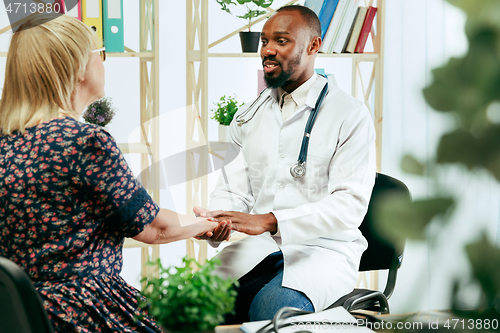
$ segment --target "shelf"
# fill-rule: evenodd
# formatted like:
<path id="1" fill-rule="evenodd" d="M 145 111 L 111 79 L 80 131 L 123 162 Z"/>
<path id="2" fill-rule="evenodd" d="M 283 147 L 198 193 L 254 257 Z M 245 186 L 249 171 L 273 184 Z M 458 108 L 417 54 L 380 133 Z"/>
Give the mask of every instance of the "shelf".
<path id="1" fill-rule="evenodd" d="M 128 57 L 147 58 L 154 58 L 154 52 L 125 52 L 121 53 L 115 52 L 109 52 L 111 53 L 106 53 L 106 56 L 109 57 Z"/>
<path id="2" fill-rule="evenodd" d="M 358 59 L 375 60 L 379 58 L 379 55 L 375 53 L 352 54 L 350 53 L 334 54 L 330 54 L 318 53 L 318 57 L 323 58 L 347 58 Z M 252 58 L 256 57 L 260 58 L 260 53 L 209 53 L 207 57 L 233 57 L 238 58 L 245 57 Z"/>
<path id="3" fill-rule="evenodd" d="M 125 52 L 121 53 L 113 52 L 107 52 L 106 55 L 108 57 L 116 57 L 131 58 L 129 57 L 138 58 L 149 58 L 153 59 L 154 57 L 154 52 Z M 8 52 L 0 52 L 0 57 L 6 57 Z"/>

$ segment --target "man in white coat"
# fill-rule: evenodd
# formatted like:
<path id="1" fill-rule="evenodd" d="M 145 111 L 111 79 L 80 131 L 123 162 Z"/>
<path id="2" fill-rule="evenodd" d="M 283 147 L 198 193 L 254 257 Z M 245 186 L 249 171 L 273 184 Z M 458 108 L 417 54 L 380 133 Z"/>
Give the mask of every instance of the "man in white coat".
<path id="1" fill-rule="evenodd" d="M 289 168 L 297 162 L 307 121 L 327 81 L 325 77 L 317 75 L 314 70 L 314 62 L 321 45 L 321 32 L 320 23 L 315 13 L 304 6 L 287 6 L 281 8 L 266 21 L 261 34 L 261 58 L 268 87 L 257 100 L 240 109 L 231 124 L 231 138 L 241 149 L 236 159 L 225 167 L 211 198 L 209 208 L 215 218 L 225 220 L 211 238 L 212 244 L 227 239 L 230 229 L 251 235 L 224 248 L 217 256 L 223 261 L 218 273 L 239 279 L 236 317 L 228 318 L 227 323 L 271 319 L 280 307 L 289 306 L 312 311 L 321 311 L 354 288 L 360 259 L 368 244 L 358 229 L 366 212 L 375 178 L 375 134 L 370 113 L 363 103 L 338 89 L 334 84 L 330 83 L 310 135 L 305 166 L 306 174 L 301 178 L 293 177 Z M 209 212 L 196 206 L 195 213 L 205 215 Z"/>

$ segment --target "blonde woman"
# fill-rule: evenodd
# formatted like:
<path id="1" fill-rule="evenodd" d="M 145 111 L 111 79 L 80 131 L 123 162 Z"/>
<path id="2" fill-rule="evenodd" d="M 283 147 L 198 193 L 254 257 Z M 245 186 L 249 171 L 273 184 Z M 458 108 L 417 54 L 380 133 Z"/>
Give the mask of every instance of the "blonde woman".
<path id="1" fill-rule="evenodd" d="M 219 224 L 202 218 L 181 216 L 171 211 L 160 209 L 133 175 L 112 137 L 105 131 L 97 126 L 80 123 L 78 119 L 86 106 L 104 95 L 104 49 L 98 49 L 95 33 L 79 20 L 65 16 L 41 16 L 23 25 L 13 36 L 7 58 L 4 87 L 0 105 L 0 256 L 9 258 L 26 270 L 40 294 L 56 332 L 161 332 L 154 320 L 137 308 L 139 293 L 119 276 L 122 266 L 122 246 L 125 236 L 148 243 L 167 243 L 212 231 Z"/>

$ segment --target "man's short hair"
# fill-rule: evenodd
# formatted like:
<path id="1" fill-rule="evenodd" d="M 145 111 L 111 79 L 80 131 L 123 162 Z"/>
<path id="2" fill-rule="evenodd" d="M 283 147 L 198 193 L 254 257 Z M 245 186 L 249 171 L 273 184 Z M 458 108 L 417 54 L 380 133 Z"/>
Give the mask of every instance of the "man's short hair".
<path id="1" fill-rule="evenodd" d="M 299 12 L 310 29 L 312 36 L 310 37 L 317 37 L 315 36 L 321 37 L 321 24 L 318 17 L 314 11 L 307 7 L 300 5 L 288 5 L 279 8 L 276 12 L 293 11 L 297 11 Z"/>

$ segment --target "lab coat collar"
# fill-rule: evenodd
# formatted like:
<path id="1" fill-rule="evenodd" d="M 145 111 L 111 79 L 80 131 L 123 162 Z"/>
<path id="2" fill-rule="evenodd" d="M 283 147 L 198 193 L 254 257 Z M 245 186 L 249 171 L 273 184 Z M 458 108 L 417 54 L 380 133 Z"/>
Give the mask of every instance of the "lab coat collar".
<path id="1" fill-rule="evenodd" d="M 328 79 L 321 75 L 314 74 L 318 76 L 317 80 L 314 83 L 309 91 L 309 92 L 306 99 L 305 105 L 312 109 L 314 108 L 316 103 L 323 88 L 328 81 Z M 328 90 L 330 91 L 330 85 Z"/>
<path id="2" fill-rule="evenodd" d="M 309 92 L 311 88 L 314 84 L 318 77 L 318 74 L 314 73 L 306 82 L 305 82 L 289 94 L 292 98 L 294 102 L 295 102 L 299 109 L 304 106 Z M 278 88 L 279 103 L 281 106 L 281 100 L 285 94 L 288 94 L 288 93 L 281 88 Z"/>
<path id="3" fill-rule="evenodd" d="M 316 79 L 314 81 L 307 94 L 305 105 L 302 107 L 286 120 L 287 122 L 297 117 L 297 115 L 307 109 L 313 109 L 320 94 L 322 90 L 328 79 L 321 75 L 314 73 L 312 77 L 307 81 L 304 84 L 308 83 L 311 79 L 312 81 L 314 76 Z M 275 113 L 280 127 L 283 123 L 281 112 L 281 110 L 279 107 L 280 92 L 283 89 L 277 88 L 273 88 L 270 93 L 271 97 L 275 100 Z M 332 86 L 330 83 L 328 91 L 330 91 Z M 300 88 L 299 86 L 296 90 Z"/>

